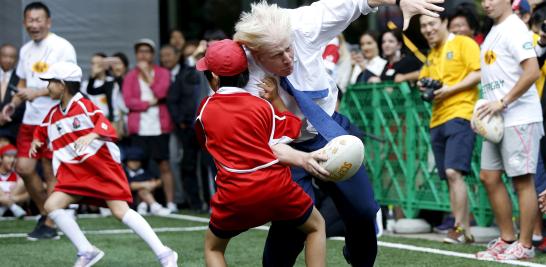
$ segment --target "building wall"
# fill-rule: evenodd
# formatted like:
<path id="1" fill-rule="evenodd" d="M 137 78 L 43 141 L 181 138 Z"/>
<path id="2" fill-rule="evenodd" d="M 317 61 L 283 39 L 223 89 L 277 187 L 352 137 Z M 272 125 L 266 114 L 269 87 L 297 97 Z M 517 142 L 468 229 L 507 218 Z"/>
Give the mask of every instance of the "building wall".
<path id="1" fill-rule="evenodd" d="M 51 31 L 63 37 L 72 43 L 76 50 L 78 58 L 78 64 L 83 68 L 84 73 L 88 73 L 90 57 L 96 52 L 103 52 L 109 55 L 116 52 L 123 52 L 129 57 L 132 67 L 135 62 L 134 58 L 133 43 L 137 40 L 145 37 L 159 42 L 159 6 L 158 1 L 142 0 L 95 0 L 91 1 L 83 0 L 45 0 L 44 3 L 49 7 L 52 17 L 52 27 Z M 30 39 L 22 25 L 23 17 L 23 8 L 32 0 L 0 0 L 0 6 L 2 10 L 0 14 L 0 43 L 10 42 L 19 47 Z"/>

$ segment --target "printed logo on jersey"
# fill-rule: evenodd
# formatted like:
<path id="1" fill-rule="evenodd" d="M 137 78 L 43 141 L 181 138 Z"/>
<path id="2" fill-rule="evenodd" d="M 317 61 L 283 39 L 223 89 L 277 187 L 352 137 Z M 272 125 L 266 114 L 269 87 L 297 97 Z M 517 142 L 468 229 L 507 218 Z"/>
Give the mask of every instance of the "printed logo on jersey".
<path id="1" fill-rule="evenodd" d="M 493 64 L 496 60 L 496 55 L 494 51 L 490 50 L 489 50 L 485 52 L 484 56 L 484 60 L 487 65 Z"/>
<path id="2" fill-rule="evenodd" d="M 107 124 L 103 122 L 101 125 L 101 128 L 104 130 L 108 130 L 108 125 Z"/>
<path id="3" fill-rule="evenodd" d="M 454 56 L 454 55 L 453 51 L 450 51 L 446 53 L 446 59 L 448 60 L 452 60 Z"/>
<path id="4" fill-rule="evenodd" d="M 77 119 L 79 118 L 74 118 L 72 125 L 74 129 L 77 129 L 81 127 L 81 122 Z"/>
<path id="5" fill-rule="evenodd" d="M 57 129 L 57 131 L 60 133 L 58 134 L 62 134 L 62 129 L 63 131 L 61 124 L 62 123 L 57 123 L 55 124 Z"/>
<path id="6" fill-rule="evenodd" d="M 523 48 L 529 50 L 529 49 L 533 49 L 533 44 L 531 42 L 527 42 L 523 44 Z"/>
<path id="7" fill-rule="evenodd" d="M 44 73 L 48 70 L 49 66 L 46 62 L 40 61 L 36 61 L 32 66 L 32 71 L 36 73 Z"/>

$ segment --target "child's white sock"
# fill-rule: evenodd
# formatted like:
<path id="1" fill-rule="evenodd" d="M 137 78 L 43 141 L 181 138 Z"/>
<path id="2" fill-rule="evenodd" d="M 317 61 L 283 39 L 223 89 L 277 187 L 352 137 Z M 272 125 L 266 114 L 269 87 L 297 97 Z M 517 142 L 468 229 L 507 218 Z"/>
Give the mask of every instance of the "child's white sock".
<path id="1" fill-rule="evenodd" d="M 20 218 L 21 218 L 26 215 L 26 213 L 24 209 L 18 205 L 14 203 L 8 208 L 12 211 L 12 212 L 15 217 Z"/>
<path id="2" fill-rule="evenodd" d="M 134 231 L 140 238 L 144 240 L 156 255 L 160 255 L 165 252 L 170 250 L 163 245 L 156 234 L 148 223 L 143 217 L 133 210 L 129 209 L 122 218 L 122 222 Z"/>
<path id="3" fill-rule="evenodd" d="M 93 251 L 93 247 L 87 239 L 79 227 L 74 219 L 62 209 L 58 209 L 51 212 L 48 216 L 54 221 L 57 226 L 72 242 L 79 252 L 86 252 Z"/>
<path id="4" fill-rule="evenodd" d="M 542 241 L 543 237 L 544 236 L 540 235 L 533 234 L 532 237 L 532 241 Z"/>

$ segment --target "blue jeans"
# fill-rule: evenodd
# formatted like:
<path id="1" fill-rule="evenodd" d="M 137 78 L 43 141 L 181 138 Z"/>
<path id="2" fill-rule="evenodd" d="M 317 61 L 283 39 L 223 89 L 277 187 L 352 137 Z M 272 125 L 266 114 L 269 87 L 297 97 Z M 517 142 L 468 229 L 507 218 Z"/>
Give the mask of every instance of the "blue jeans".
<path id="1" fill-rule="evenodd" d="M 315 178 L 315 182 L 323 192 L 330 196 L 339 212 L 346 228 L 345 242 L 350 256 L 352 266 L 373 266 L 377 252 L 377 242 L 375 230 L 375 219 L 379 207 L 375 200 L 371 184 L 364 165 L 358 171 L 351 179 L 339 183 L 325 182 Z M 306 235 L 296 228 L 273 223 L 270 228 L 263 254 L 263 266 L 293 266 L 297 257 L 303 248 Z M 314 200 L 314 195 L 312 187 L 312 176 L 300 168 L 292 168 L 292 177 Z M 328 142 L 318 134 L 315 138 L 301 143 L 293 144 L 294 149 L 308 152 L 316 150 L 325 146 Z M 343 115 L 334 112 L 332 118 L 352 135 L 360 136 L 361 132 Z"/>

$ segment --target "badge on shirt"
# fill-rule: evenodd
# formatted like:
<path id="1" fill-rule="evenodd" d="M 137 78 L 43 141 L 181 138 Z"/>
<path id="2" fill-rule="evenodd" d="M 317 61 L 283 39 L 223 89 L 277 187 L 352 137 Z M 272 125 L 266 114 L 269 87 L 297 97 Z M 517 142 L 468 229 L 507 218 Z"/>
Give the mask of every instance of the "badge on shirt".
<path id="1" fill-rule="evenodd" d="M 496 55 L 493 50 L 489 50 L 485 52 L 484 57 L 484 62 L 489 65 L 494 63 L 496 60 Z"/>
<path id="2" fill-rule="evenodd" d="M 31 68 L 33 72 L 38 73 L 44 73 L 48 70 L 49 66 L 46 62 L 40 61 L 38 61 L 34 63 Z"/>
<path id="3" fill-rule="evenodd" d="M 76 129 L 80 128 L 81 124 L 79 120 L 77 119 L 79 118 L 74 118 L 72 125 L 74 129 Z"/>
<path id="4" fill-rule="evenodd" d="M 533 44 L 531 42 L 527 42 L 523 44 L 523 48 L 529 50 L 529 49 L 533 49 Z"/>
<path id="5" fill-rule="evenodd" d="M 62 128 L 61 123 L 57 123 L 56 125 L 57 131 L 58 129 L 59 134 L 62 134 Z"/>
<path id="6" fill-rule="evenodd" d="M 101 125 L 101 128 L 104 130 L 108 130 L 108 125 L 107 124 L 103 122 Z"/>
<path id="7" fill-rule="evenodd" d="M 446 58 L 448 60 L 452 60 L 454 55 L 453 51 L 449 51 L 448 53 L 447 51 Z"/>

